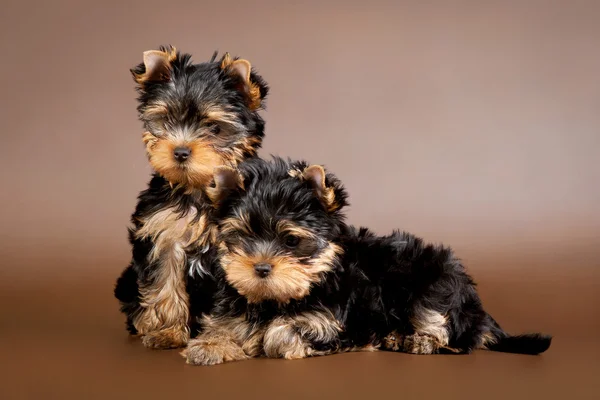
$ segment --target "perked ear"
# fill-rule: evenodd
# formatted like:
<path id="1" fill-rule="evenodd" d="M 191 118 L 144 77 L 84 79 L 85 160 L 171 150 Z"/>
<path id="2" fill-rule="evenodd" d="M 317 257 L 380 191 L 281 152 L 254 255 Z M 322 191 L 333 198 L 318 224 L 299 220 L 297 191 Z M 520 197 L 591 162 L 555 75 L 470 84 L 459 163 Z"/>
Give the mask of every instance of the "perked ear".
<path id="1" fill-rule="evenodd" d="M 171 64 L 177 57 L 177 52 L 174 46 L 168 46 L 166 47 L 161 47 L 160 50 L 151 50 L 143 52 L 143 63 L 131 70 L 134 79 L 138 84 L 142 85 L 146 82 L 169 81 L 171 78 Z"/>
<path id="2" fill-rule="evenodd" d="M 232 76 L 235 76 L 240 82 L 238 89 L 246 95 L 248 99 L 248 106 L 251 110 L 255 110 L 261 107 L 262 103 L 268 92 L 268 88 L 265 82 L 257 75 L 253 73 L 251 63 L 244 59 L 235 59 L 231 57 L 229 53 L 226 53 L 221 60 L 221 69 Z"/>
<path id="3" fill-rule="evenodd" d="M 339 193 L 336 193 L 336 185 L 337 181 L 331 186 L 327 186 L 327 175 L 324 169 L 321 165 L 312 165 L 305 168 L 302 172 L 302 177 L 305 181 L 309 182 L 315 191 L 315 193 L 327 210 L 329 212 L 335 212 L 345 205 L 345 198 L 343 190 L 340 186 Z"/>
<path id="4" fill-rule="evenodd" d="M 239 171 L 233 168 L 225 166 L 221 166 L 214 169 L 212 185 L 207 187 L 206 190 L 207 195 L 215 207 L 218 207 L 222 201 L 228 197 L 232 192 L 244 189 L 243 179 Z"/>

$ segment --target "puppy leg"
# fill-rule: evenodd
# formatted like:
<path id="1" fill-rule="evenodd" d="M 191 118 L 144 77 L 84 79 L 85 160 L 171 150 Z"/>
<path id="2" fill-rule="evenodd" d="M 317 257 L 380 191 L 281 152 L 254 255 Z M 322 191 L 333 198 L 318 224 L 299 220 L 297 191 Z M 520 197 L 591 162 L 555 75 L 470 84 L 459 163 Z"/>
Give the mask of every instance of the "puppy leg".
<path id="1" fill-rule="evenodd" d="M 197 338 L 190 340 L 185 350 L 181 353 L 188 364 L 197 365 L 214 365 L 232 361 L 239 361 L 251 358 L 238 343 L 251 338 L 250 329 L 246 322 L 240 318 L 233 318 L 225 317 L 217 318 L 205 317 L 203 323 L 204 327 L 203 331 Z"/>
<path id="2" fill-rule="evenodd" d="M 142 337 L 142 342 L 145 347 L 155 349 L 172 349 L 184 347 L 189 338 L 188 332 L 186 327 L 178 326 L 149 332 Z"/>
<path id="3" fill-rule="evenodd" d="M 426 335 L 422 335 L 417 333 L 405 336 L 400 335 L 395 331 L 384 337 L 382 343 L 384 349 L 391 351 L 404 352 L 412 354 L 436 354 L 441 346 L 442 346 L 436 338 Z"/>
<path id="4" fill-rule="evenodd" d="M 436 338 L 427 335 L 413 334 L 414 335 L 409 335 L 403 338 L 402 351 L 412 354 L 437 354 L 442 345 Z"/>
<path id="5" fill-rule="evenodd" d="M 206 229 L 206 217 L 197 218 L 197 210 L 192 206 L 184 217 L 176 207 L 169 207 L 135 219 L 142 224 L 136 231 L 131 233 L 135 254 L 139 259 L 142 254 L 145 265 L 140 274 L 140 283 L 141 306 L 145 309 L 134 322 L 135 327 L 142 336 L 143 344 L 151 348 L 170 348 L 183 347 L 189 339 L 189 297 L 186 289 L 187 257 L 186 249 L 207 243 L 209 233 Z"/>
<path id="6" fill-rule="evenodd" d="M 313 351 L 308 340 L 303 337 L 294 326 L 294 322 L 288 318 L 278 318 L 270 324 L 265 333 L 263 346 L 264 346 L 265 356 L 273 358 L 298 359 L 307 357 L 311 355 Z"/>
<path id="7" fill-rule="evenodd" d="M 444 354 L 457 353 L 461 351 L 449 347 L 440 342 L 438 338 L 431 336 L 417 333 L 409 335 L 403 336 L 394 331 L 382 339 L 382 346 L 385 350 L 425 355 L 434 354 Z"/>
<path id="8" fill-rule="evenodd" d="M 274 320 L 266 330 L 263 341 L 264 351 L 267 357 L 291 359 L 299 359 L 314 356 L 330 354 L 339 351 L 339 335 L 341 328 L 331 314 L 319 312 L 306 312 L 293 317 L 281 317 Z"/>
<path id="9" fill-rule="evenodd" d="M 189 317 L 188 298 L 184 276 L 185 254 L 177 245 L 160 255 L 157 265 L 153 269 L 154 273 L 150 282 L 140 283 L 140 303 L 143 309 L 134 320 L 134 326 L 142 337 L 142 342 L 147 348 L 160 349 L 178 348 L 185 346 L 189 338 L 189 332 L 188 323 Z"/>
<path id="10" fill-rule="evenodd" d="M 241 361 L 249 358 L 240 346 L 235 343 L 231 338 L 226 335 L 216 334 L 208 334 L 203 334 L 189 342 L 187 347 L 182 354 L 185 357 L 188 364 L 199 365 L 214 365 L 232 361 Z"/>
<path id="11" fill-rule="evenodd" d="M 450 334 L 448 316 L 441 313 L 424 307 L 419 305 L 414 308 L 410 320 L 414 332 L 407 335 L 394 331 L 382 339 L 382 344 L 385 349 L 393 351 L 400 351 L 414 354 L 465 353 L 461 349 L 450 347 L 449 344 Z"/>
<path id="12" fill-rule="evenodd" d="M 451 313 L 445 314 L 417 305 L 413 310 L 413 314 L 410 320 L 415 334 L 407 335 L 403 338 L 402 350 L 412 354 L 462 354 L 470 352 L 468 348 L 465 348 L 455 341 L 450 344 L 451 335 L 451 331 L 449 323 Z"/>

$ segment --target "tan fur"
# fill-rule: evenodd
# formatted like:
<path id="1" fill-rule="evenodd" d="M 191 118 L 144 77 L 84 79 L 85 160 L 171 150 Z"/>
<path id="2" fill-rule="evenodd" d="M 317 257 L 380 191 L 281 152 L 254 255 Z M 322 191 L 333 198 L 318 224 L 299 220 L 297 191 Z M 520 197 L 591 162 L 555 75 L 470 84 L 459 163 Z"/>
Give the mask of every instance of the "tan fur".
<path id="1" fill-rule="evenodd" d="M 340 257 L 343 253 L 343 249 L 339 246 L 333 243 L 329 243 L 328 247 L 322 251 L 318 258 L 311 259 L 309 263 L 317 270 L 322 269 L 321 273 L 329 271 L 332 267 L 336 259 Z"/>
<path id="2" fill-rule="evenodd" d="M 168 66 L 177 58 L 177 52 L 175 47 L 170 47 L 167 51 L 151 50 L 144 52 L 143 56 L 144 58 L 144 64 L 146 64 L 146 70 L 148 67 L 147 60 L 149 56 L 157 56 L 163 59 L 164 66 Z M 138 84 L 142 85 L 150 79 L 156 79 L 157 77 L 152 75 L 147 69 L 144 73 L 140 74 L 134 74 L 134 79 Z"/>
<path id="3" fill-rule="evenodd" d="M 243 179 L 237 170 L 231 167 L 225 166 L 220 166 L 215 168 L 213 173 L 214 181 L 214 187 L 209 186 L 204 189 L 214 207 L 218 207 L 224 198 L 226 198 L 230 191 L 239 188 L 244 189 Z"/>
<path id="4" fill-rule="evenodd" d="M 297 359 L 312 356 L 330 354 L 337 350 L 333 349 L 326 351 L 320 351 L 316 350 L 311 347 L 310 340 L 329 342 L 336 340 L 342 330 L 342 328 L 331 313 L 327 312 L 305 312 L 293 317 L 279 317 L 270 323 L 265 332 L 263 341 L 264 351 L 266 356 L 274 358 Z"/>
<path id="5" fill-rule="evenodd" d="M 448 346 L 449 342 L 449 333 L 447 328 L 448 320 L 447 316 L 443 315 L 438 312 L 421 307 L 415 310 L 415 315 L 411 320 L 416 334 L 404 337 L 403 347 L 405 352 L 416 354 L 432 354 L 443 348 L 443 349 L 457 353 L 461 351 Z"/>
<path id="6" fill-rule="evenodd" d="M 288 171 L 288 175 L 293 178 L 299 179 L 303 179 L 302 175 L 302 171 L 301 171 L 297 169 L 291 169 Z"/>
<path id="7" fill-rule="evenodd" d="M 180 183 L 190 187 L 201 188 L 208 184 L 213 178 L 214 167 L 233 164 L 233 160 L 228 159 L 222 154 L 215 151 L 214 148 L 208 140 L 200 139 L 189 141 L 168 137 L 164 138 L 150 138 L 146 135 L 144 139 L 146 143 L 150 163 L 157 172 L 170 182 L 175 184 Z M 180 166 L 175 160 L 173 156 L 174 149 L 180 146 L 188 146 L 191 150 L 191 155 L 184 166 Z"/>
<path id="8" fill-rule="evenodd" d="M 225 337 L 214 337 L 206 341 L 199 341 L 193 340 L 194 344 L 190 343 L 185 351 L 182 355 L 186 358 L 186 363 L 196 365 L 214 365 L 232 361 L 241 361 L 249 358 L 244 352 L 242 348 L 230 340 Z"/>
<path id="9" fill-rule="evenodd" d="M 223 69 L 227 68 L 232 64 L 233 60 L 233 59 L 229 53 L 226 53 L 223 58 L 221 64 L 221 69 Z"/>
<path id="10" fill-rule="evenodd" d="M 188 364 L 201 365 L 211 365 L 218 364 L 229 361 L 237 361 L 259 356 L 262 352 L 261 344 L 264 330 L 250 326 L 243 317 L 231 318 L 227 317 L 219 318 L 215 318 L 208 316 L 204 316 L 202 321 L 203 331 L 197 338 L 191 340 L 188 344 L 187 348 L 181 353 L 186 359 Z"/>
<path id="11" fill-rule="evenodd" d="M 409 335 L 403 338 L 402 348 L 404 352 L 415 354 L 420 354 L 424 355 L 436 353 L 439 348 L 443 347 L 436 338 L 427 335 L 413 334 L 414 335 Z"/>
<path id="12" fill-rule="evenodd" d="M 185 248 L 192 245 L 198 245 L 202 246 L 208 243 L 207 238 L 202 238 L 202 235 L 207 233 L 207 219 L 205 215 L 197 216 L 197 209 L 191 208 L 183 218 L 175 208 L 168 208 L 157 212 L 148 218 L 139 220 L 143 225 L 136 233 L 136 237 L 143 239 L 149 238 L 153 241 L 154 245 L 151 255 L 151 261 L 157 261 L 161 254 L 174 244 L 178 244 Z"/>
<path id="13" fill-rule="evenodd" d="M 417 334 L 430 336 L 434 338 L 443 346 L 448 345 L 449 337 L 447 326 L 447 317 L 435 311 L 423 308 L 416 309 L 415 316 L 410 320 Z"/>
<path id="14" fill-rule="evenodd" d="M 219 122 L 236 128 L 236 130 L 243 129 L 244 127 L 237 119 L 235 112 L 225 110 L 217 106 L 209 106 L 204 111 L 204 115 L 207 123 L 214 122 Z"/>
<path id="15" fill-rule="evenodd" d="M 260 327 L 250 325 L 244 317 L 230 318 L 221 318 L 217 319 L 210 317 L 204 317 L 203 322 L 203 326 L 211 329 L 206 329 L 206 332 L 215 331 L 220 332 L 227 335 L 244 350 L 244 353 L 251 357 L 259 357 L 262 353 L 262 341 L 264 333 L 264 329 Z"/>
<path id="16" fill-rule="evenodd" d="M 239 216 L 224 219 L 221 221 L 220 230 L 221 234 L 227 234 L 232 232 L 236 232 L 248 235 L 252 232 L 251 231 L 248 220 L 248 215 L 244 214 L 237 215 Z"/>
<path id="17" fill-rule="evenodd" d="M 249 99 L 250 99 L 248 107 L 252 110 L 256 110 L 261 107 L 262 101 L 260 94 L 260 89 L 255 83 L 248 80 L 249 84 L 248 87 L 248 91 Z"/>
<path id="18" fill-rule="evenodd" d="M 487 349 L 488 347 L 489 346 L 497 343 L 497 337 L 493 336 L 491 332 L 486 332 L 482 334 L 481 339 L 481 343 L 479 347 L 483 349 Z"/>
<path id="19" fill-rule="evenodd" d="M 288 173 L 291 177 L 311 182 L 315 189 L 315 193 L 324 205 L 328 212 L 332 212 L 337 210 L 341 207 L 335 196 L 334 188 L 326 186 L 326 174 L 324 168 L 319 165 L 312 165 L 307 167 L 302 171 L 295 169 L 288 171 Z"/>
<path id="20" fill-rule="evenodd" d="M 159 263 L 151 285 L 140 287 L 141 304 L 143 311 L 134 319 L 133 323 L 140 335 L 144 336 L 143 341 L 147 347 L 162 348 L 179 347 L 185 344 L 189 335 L 187 323 L 189 315 L 187 294 L 184 279 L 186 260 L 185 249 L 192 244 L 202 246 L 208 243 L 212 234 L 211 230 L 206 230 L 206 219 L 204 215 L 195 218 L 197 211 L 193 209 L 183 218 L 173 209 L 165 209 L 154 214 L 150 217 L 140 221 L 143 225 L 136 233 L 137 237 L 143 239 L 152 239 L 154 246 L 149 256 L 149 261 Z"/>
<path id="21" fill-rule="evenodd" d="M 181 354 L 187 359 L 186 363 L 197 365 L 212 365 L 230 361 L 242 360 L 248 358 L 239 343 L 249 335 L 250 331 L 248 324 L 241 318 L 227 318 L 215 319 L 208 316 L 203 317 L 203 333 L 199 336 L 189 342 L 187 348 Z"/>
<path id="22" fill-rule="evenodd" d="M 221 259 L 221 265 L 225 272 L 227 281 L 242 295 L 251 303 L 256 303 L 266 300 L 274 300 L 284 304 L 293 299 L 301 299 L 307 295 L 312 284 L 321 281 L 323 274 L 331 270 L 335 257 L 343 251 L 339 246 L 330 243 L 327 249 L 323 251 L 320 257 L 310 260 L 308 265 L 300 263 L 297 259 L 284 255 L 271 256 L 266 254 L 256 254 L 250 255 L 239 249 L 232 252 L 226 252 Z M 254 265 L 260 262 L 267 262 L 273 266 L 271 274 L 265 278 L 257 277 L 254 271 Z"/>
<path id="23" fill-rule="evenodd" d="M 178 184 L 195 189 L 207 187 L 213 177 L 214 169 L 220 167 L 234 167 L 247 156 L 256 154 L 256 146 L 262 142 L 260 138 L 244 136 L 235 143 L 227 142 L 230 138 L 227 132 L 234 133 L 246 129 L 237 119 L 235 113 L 214 105 L 206 107 L 203 111 L 207 119 L 207 124 L 200 128 L 201 132 L 181 130 L 170 131 L 165 128 L 160 117 L 167 112 L 166 104 L 157 103 L 148 107 L 144 112 L 142 117 L 150 120 L 154 134 L 145 131 L 143 138 L 150 163 L 154 170 L 166 179 L 173 185 Z M 178 147 L 188 147 L 191 151 L 191 156 L 184 165 L 178 164 L 173 155 L 173 150 Z M 210 122 L 218 123 L 223 133 L 214 136 L 210 131 Z"/>
<path id="24" fill-rule="evenodd" d="M 239 145 L 234 148 L 235 152 L 237 158 L 243 157 L 243 154 L 255 155 L 256 153 L 257 145 L 261 144 L 262 139 L 253 136 L 251 137 L 245 137 Z"/>
<path id="25" fill-rule="evenodd" d="M 383 346 L 386 350 L 393 351 L 400 351 L 415 354 L 431 354 L 436 353 L 439 348 L 443 347 L 436 338 L 427 335 L 415 334 L 406 336 L 400 335 L 395 330 L 383 338 Z"/>
<path id="26" fill-rule="evenodd" d="M 156 144 L 158 140 L 156 136 L 149 132 L 144 132 L 143 135 L 142 139 L 144 144 L 146 145 L 146 149 L 147 153 L 151 153 L 150 152 Z"/>
<path id="27" fill-rule="evenodd" d="M 240 74 L 245 82 L 250 82 L 251 76 L 251 65 L 249 61 L 243 59 L 240 59 L 233 61 L 230 66 L 230 68 L 235 68 L 239 71 L 244 71 L 244 75 Z"/>
<path id="28" fill-rule="evenodd" d="M 249 99 L 249 103 L 248 105 L 251 110 L 256 110 L 261 106 L 262 100 L 260 96 L 260 89 L 256 83 L 252 82 L 250 73 L 251 71 L 251 65 L 249 61 L 242 59 L 234 60 L 228 52 L 224 57 L 221 63 L 221 68 L 225 70 L 234 70 L 237 64 L 244 64 L 244 70 L 248 71 L 246 75 L 242 77 L 246 87 L 246 91 Z"/>
<path id="29" fill-rule="evenodd" d="M 399 335 L 396 331 L 394 331 L 389 334 L 383 338 L 383 347 L 388 350 L 395 351 L 399 351 L 403 349 L 403 336 Z"/>
<path id="30" fill-rule="evenodd" d="M 242 138 L 239 143 L 230 144 L 225 142 L 227 135 L 213 135 L 208 132 L 209 124 L 202 128 L 207 130 L 206 134 L 198 136 L 198 132 L 184 131 L 165 131 L 160 122 L 155 121 L 152 128 L 160 134 L 156 136 L 146 131 L 143 137 L 150 163 L 154 170 L 160 174 L 172 184 L 180 184 L 193 188 L 201 188 L 206 187 L 213 177 L 213 172 L 215 168 L 224 166 L 233 167 L 249 154 L 253 155 L 256 151 L 254 147 L 261 141 L 257 138 Z M 236 132 L 245 129 L 237 120 L 235 114 L 216 106 L 209 106 L 204 112 L 209 122 L 219 123 L 222 130 L 231 130 Z M 173 152 L 176 147 L 188 147 L 191 151 L 191 155 L 187 162 L 182 166 L 174 159 Z M 150 107 L 145 111 L 144 116 L 153 117 L 163 114 L 166 110 L 166 105 L 158 103 Z M 227 149 L 216 152 L 215 147 L 220 148 L 227 145 Z"/>
<path id="31" fill-rule="evenodd" d="M 336 350 L 326 351 L 317 351 L 310 346 L 310 339 L 326 342 L 336 340 L 342 329 L 331 313 L 327 312 L 306 312 L 293 317 L 281 317 L 274 320 L 265 328 L 251 326 L 243 317 L 229 318 L 215 318 L 207 316 L 203 318 L 203 333 L 197 338 L 190 341 L 186 349 L 182 354 L 190 364 L 201 365 L 212 365 L 230 361 L 242 360 L 263 355 L 274 358 L 296 359 L 319 355 L 330 354 Z"/>
<path id="32" fill-rule="evenodd" d="M 142 342 L 145 347 L 157 349 L 167 349 L 184 347 L 188 341 L 189 335 L 188 329 L 184 326 L 179 325 L 165 329 L 147 332 L 146 334 L 141 337 Z"/>
<path id="33" fill-rule="evenodd" d="M 332 187 L 326 187 L 326 175 L 325 171 L 323 167 L 319 165 L 311 165 L 305 169 L 302 173 L 303 178 L 306 180 L 315 180 L 317 183 L 315 187 L 320 198 L 328 207 L 331 210 L 335 202 L 335 195 Z"/>
<path id="34" fill-rule="evenodd" d="M 311 283 L 315 277 L 307 271 L 297 260 L 288 256 L 278 256 L 272 257 L 267 260 L 259 256 L 251 256 L 239 250 L 235 253 L 225 255 L 221 261 L 228 281 L 241 295 L 245 296 L 250 303 L 256 303 L 266 300 L 275 300 L 282 303 L 286 303 L 293 299 L 300 299 L 308 293 Z M 260 262 L 267 262 L 274 266 L 269 278 L 258 278 L 254 271 L 254 265 Z"/>
<path id="35" fill-rule="evenodd" d="M 264 338 L 264 350 L 267 357 L 275 358 L 296 359 L 308 357 L 311 349 L 308 343 L 296 332 L 292 320 L 285 318 L 276 318 L 266 331 Z"/>
<path id="36" fill-rule="evenodd" d="M 143 111 L 142 118 L 147 119 L 159 116 L 163 116 L 167 114 L 168 113 L 168 109 L 166 103 L 162 102 L 157 102 L 153 104 L 149 104 Z"/>
<path id="37" fill-rule="evenodd" d="M 243 137 L 228 148 L 229 155 L 232 159 L 239 160 L 245 159 L 249 156 L 254 156 L 257 152 L 257 146 L 261 143 L 262 139 L 255 137 Z"/>
<path id="38" fill-rule="evenodd" d="M 281 235 L 287 234 L 296 236 L 302 238 L 314 238 L 315 234 L 311 231 L 307 229 L 293 223 L 294 222 L 283 220 L 277 221 L 276 228 L 277 232 Z"/>

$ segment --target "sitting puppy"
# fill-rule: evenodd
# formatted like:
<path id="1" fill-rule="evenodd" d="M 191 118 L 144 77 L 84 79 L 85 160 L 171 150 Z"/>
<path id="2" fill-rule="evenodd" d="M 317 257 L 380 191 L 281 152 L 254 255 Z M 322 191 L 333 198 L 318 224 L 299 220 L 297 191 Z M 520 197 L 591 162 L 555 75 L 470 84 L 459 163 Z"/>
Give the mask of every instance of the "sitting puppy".
<path id="1" fill-rule="evenodd" d="M 478 349 L 529 354 L 538 354 L 549 348 L 551 337 L 539 334 L 512 336 L 504 332 L 483 308 L 472 280 L 450 248 L 427 244 L 413 235 L 397 231 L 388 236 L 378 237 L 363 228 L 358 230 L 345 225 L 342 210 L 346 204 L 346 193 L 338 180 L 319 166 L 277 159 L 273 161 L 251 160 L 241 165 L 239 171 L 220 167 L 215 173 L 215 185 L 210 197 L 218 198 L 217 211 L 220 222 L 220 242 L 218 251 L 206 255 L 221 266 L 214 271 L 218 276 L 220 288 L 211 314 L 203 319 L 204 331 L 190 342 L 183 354 L 191 364 L 209 365 L 261 356 L 295 359 L 341 352 L 385 350 L 421 354 L 451 353 L 462 354 Z"/>
<path id="2" fill-rule="evenodd" d="M 185 346 L 190 334 L 194 335 L 193 317 L 211 309 L 214 281 L 205 278 L 206 273 L 196 256 L 214 244 L 216 226 L 209 216 L 213 206 L 201 188 L 213 180 L 213 169 L 218 166 L 235 166 L 244 160 L 255 156 L 264 136 L 264 121 L 258 113 L 268 92 L 267 84 L 252 69 L 249 61 L 231 58 L 228 54 L 216 61 L 216 52 L 209 62 L 192 64 L 190 54 L 180 54 L 172 46 L 144 52 L 143 62 L 131 71 L 140 94 L 138 112 L 145 129 L 143 138 L 150 163 L 155 172 L 148 188 L 140 194 L 132 220 L 133 226 L 130 230 L 130 240 L 132 247 L 132 261 L 117 281 L 114 294 L 120 302 L 122 311 L 127 317 L 127 327 L 130 333 L 140 335 L 145 346 L 151 348 L 171 348 Z M 194 296 L 194 309 L 189 310 L 189 296 Z M 189 286 L 188 272 L 196 282 Z"/>

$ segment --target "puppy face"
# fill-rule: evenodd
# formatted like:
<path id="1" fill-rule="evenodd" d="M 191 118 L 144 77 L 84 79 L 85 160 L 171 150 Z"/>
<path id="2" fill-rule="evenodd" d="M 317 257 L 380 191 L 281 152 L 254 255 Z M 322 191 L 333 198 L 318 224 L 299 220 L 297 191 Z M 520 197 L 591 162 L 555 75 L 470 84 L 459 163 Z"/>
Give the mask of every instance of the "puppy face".
<path id="1" fill-rule="evenodd" d="M 251 303 L 271 300 L 284 303 L 307 296 L 312 285 L 321 281 L 326 273 L 334 268 L 341 249 L 335 242 L 344 223 L 340 210 L 346 203 L 345 191 L 333 176 L 328 176 L 321 166 L 307 166 L 304 162 L 294 163 L 276 159 L 272 162 L 255 160 L 243 164 L 239 173 L 231 169 L 220 169 L 215 174 L 215 187 L 209 190 L 209 196 L 221 208 L 220 239 L 220 259 L 227 281 Z"/>
<path id="2" fill-rule="evenodd" d="M 255 154 L 261 145 L 264 134 L 264 122 L 257 112 L 263 105 L 268 89 L 262 78 L 253 72 L 250 64 L 247 60 L 233 59 L 227 54 L 219 61 L 212 59 L 208 63 L 192 64 L 190 55 L 177 53 L 173 47 L 164 47 L 159 50 L 145 51 L 143 63 L 131 70 L 140 95 L 138 110 L 145 129 L 143 137 L 150 163 L 156 172 L 172 183 L 201 187 L 211 180 L 214 167 L 226 165 L 234 166 L 240 161 Z"/>

